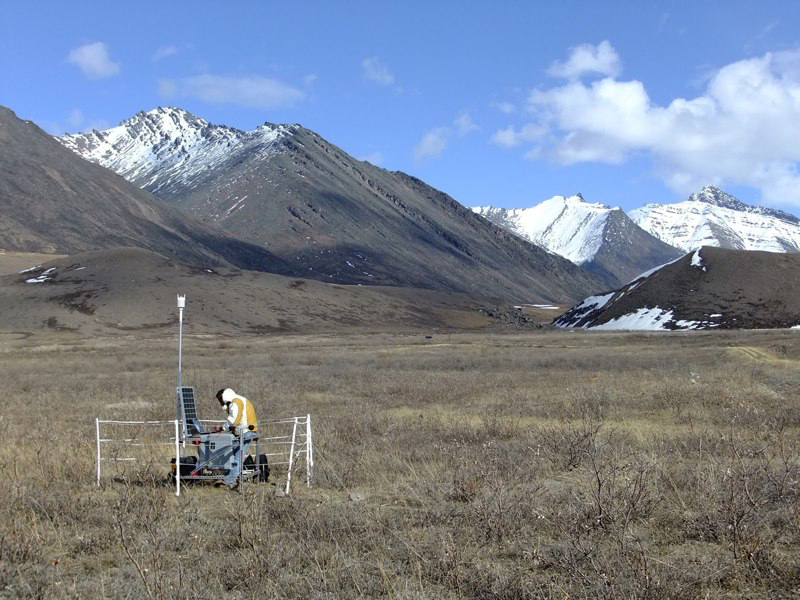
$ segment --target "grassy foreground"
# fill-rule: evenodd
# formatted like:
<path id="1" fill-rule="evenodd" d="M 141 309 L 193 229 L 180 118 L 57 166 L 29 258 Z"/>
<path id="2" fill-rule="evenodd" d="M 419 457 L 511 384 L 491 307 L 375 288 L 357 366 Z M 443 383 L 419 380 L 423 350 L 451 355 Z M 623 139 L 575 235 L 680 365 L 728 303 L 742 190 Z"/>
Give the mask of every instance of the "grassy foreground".
<path id="1" fill-rule="evenodd" d="M 277 497 L 274 484 L 247 487 L 244 494 L 203 487 L 187 488 L 179 499 L 161 482 L 167 463 L 136 477 L 94 485 L 94 417 L 174 419 L 176 340 L 138 337 L 91 340 L 66 337 L 39 338 L 5 334 L 0 341 L 0 372 L 5 393 L 0 420 L 0 597 L 162 598 L 353 597 L 447 598 L 761 598 L 794 597 L 800 579 L 800 333 L 786 331 L 644 335 L 551 332 L 514 335 L 275 337 L 186 339 L 184 380 L 198 389 L 201 417 L 218 418 L 213 392 L 229 385 L 254 400 L 262 419 L 312 413 L 317 454 L 314 487 L 296 486 L 292 497 Z"/>

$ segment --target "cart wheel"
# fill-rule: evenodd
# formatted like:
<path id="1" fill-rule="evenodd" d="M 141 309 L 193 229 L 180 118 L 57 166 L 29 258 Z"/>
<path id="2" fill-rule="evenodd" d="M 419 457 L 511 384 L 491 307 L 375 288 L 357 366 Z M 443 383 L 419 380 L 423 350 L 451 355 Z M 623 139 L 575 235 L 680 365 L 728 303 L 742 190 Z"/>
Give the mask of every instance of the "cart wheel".
<path id="1" fill-rule="evenodd" d="M 190 475 L 194 471 L 197 460 L 197 456 L 180 456 L 180 476 L 183 477 Z M 170 462 L 171 466 L 170 478 L 174 483 L 175 471 L 176 473 L 175 465 L 176 459 L 172 458 Z"/>
<path id="2" fill-rule="evenodd" d="M 260 482 L 267 482 L 269 477 L 270 471 L 268 463 L 268 459 L 266 454 L 259 454 L 259 461 L 260 470 L 258 478 Z"/>

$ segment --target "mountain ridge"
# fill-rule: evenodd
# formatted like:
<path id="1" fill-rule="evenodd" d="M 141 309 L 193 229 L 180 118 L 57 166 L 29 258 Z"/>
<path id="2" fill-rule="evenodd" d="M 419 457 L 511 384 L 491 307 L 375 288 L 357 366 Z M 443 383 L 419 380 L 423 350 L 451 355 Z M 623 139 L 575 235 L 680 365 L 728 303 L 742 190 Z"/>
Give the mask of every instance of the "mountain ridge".
<path id="1" fill-rule="evenodd" d="M 231 234 L 273 252 L 293 268 L 314 279 L 351 284 L 390 285 L 445 290 L 524 301 L 535 299 L 557 303 L 605 284 L 563 258 L 552 255 L 476 216 L 448 195 L 403 172 L 392 172 L 355 159 L 311 130 L 298 125 L 265 126 L 249 132 L 211 126 L 175 109 L 157 109 L 139 115 L 136 122 L 147 121 L 148 127 L 134 127 L 130 119 L 109 131 L 66 137 L 59 141 L 83 156 L 112 168 L 168 203 L 201 220 L 221 226 Z M 176 132 L 175 122 L 189 128 L 188 134 Z"/>
<path id="2" fill-rule="evenodd" d="M 514 233 L 572 261 L 600 277 L 611 287 L 616 287 L 645 270 L 669 261 L 680 255 L 680 251 L 660 241 L 637 226 L 620 208 L 586 201 L 581 194 L 571 196 L 555 196 L 529 208 L 506 209 L 489 206 L 473 207 L 472 210 Z"/>
<path id="3" fill-rule="evenodd" d="M 800 252 L 800 218 L 780 210 L 749 205 L 713 186 L 707 185 L 698 193 L 692 193 L 686 201 L 672 204 L 651 203 L 630 212 L 630 217 L 641 227 L 656 237 L 686 252 L 691 252 L 703 246 L 713 246 L 732 249 L 778 252 Z"/>
<path id="4" fill-rule="evenodd" d="M 696 201 L 744 212 L 750 212 L 774 217 L 795 224 L 800 223 L 800 218 L 781 210 L 765 207 L 748 205 L 737 198 L 712 185 L 705 185 L 699 193 L 691 193 L 689 197 L 689 201 Z"/>

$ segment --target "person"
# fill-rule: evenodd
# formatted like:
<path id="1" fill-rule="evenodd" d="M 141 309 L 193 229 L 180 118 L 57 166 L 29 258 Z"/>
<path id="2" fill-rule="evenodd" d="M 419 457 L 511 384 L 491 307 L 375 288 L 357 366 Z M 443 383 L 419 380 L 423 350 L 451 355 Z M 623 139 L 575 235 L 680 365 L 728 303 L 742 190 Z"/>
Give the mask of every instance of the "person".
<path id="1" fill-rule="evenodd" d="M 216 396 L 221 406 L 227 413 L 227 419 L 230 430 L 239 433 L 243 431 L 258 431 L 258 424 L 255 410 L 252 404 L 244 397 L 238 394 L 229 388 L 218 390 Z"/>

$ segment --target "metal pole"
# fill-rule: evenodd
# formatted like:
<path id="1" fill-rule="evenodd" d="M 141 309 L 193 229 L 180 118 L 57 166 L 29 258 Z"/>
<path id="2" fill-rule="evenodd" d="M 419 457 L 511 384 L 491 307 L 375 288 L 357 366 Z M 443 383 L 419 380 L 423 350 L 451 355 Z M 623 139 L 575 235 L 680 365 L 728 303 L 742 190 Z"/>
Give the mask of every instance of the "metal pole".
<path id="1" fill-rule="evenodd" d="M 178 367 L 177 386 L 179 390 L 182 383 L 181 377 L 182 365 L 182 335 L 183 313 L 185 306 L 185 295 L 183 296 L 177 295 L 177 305 L 179 312 L 179 344 Z"/>
<path id="2" fill-rule="evenodd" d="M 287 480 L 285 492 L 287 496 L 290 494 L 290 487 L 292 472 L 294 455 L 295 451 L 295 445 L 296 435 L 298 423 L 298 418 L 294 416 L 294 420 L 293 429 L 290 450 L 289 462 Z"/>
<path id="3" fill-rule="evenodd" d="M 179 427 L 179 421 L 177 418 L 174 422 L 175 426 L 175 441 L 176 463 L 176 496 L 180 496 L 181 467 L 180 458 L 180 450 Z"/>
<path id="4" fill-rule="evenodd" d="M 307 485 L 309 488 L 311 485 L 311 480 L 313 476 L 313 451 L 312 440 L 311 417 L 308 413 L 306 424 L 306 463 Z"/>
<path id="5" fill-rule="evenodd" d="M 100 441 L 100 431 L 99 418 L 96 418 L 96 445 L 97 455 L 96 474 L 97 486 L 100 487 L 101 469 L 101 464 Z"/>
<path id="6" fill-rule="evenodd" d="M 255 450 L 256 458 L 255 463 L 256 467 L 256 474 L 254 480 L 257 482 L 261 482 L 261 471 L 260 454 L 259 437 L 256 437 L 254 441 L 255 445 Z"/>
<path id="7" fill-rule="evenodd" d="M 177 305 L 179 313 L 179 337 L 178 360 L 177 389 L 176 387 L 176 419 L 182 419 L 180 399 L 180 396 L 182 384 L 182 336 L 183 312 L 185 305 L 185 296 L 177 295 Z"/>
<path id="8" fill-rule="evenodd" d="M 244 482 L 245 478 L 244 476 L 243 459 L 243 442 L 244 430 L 239 432 L 239 489 L 240 493 L 243 493 Z"/>

